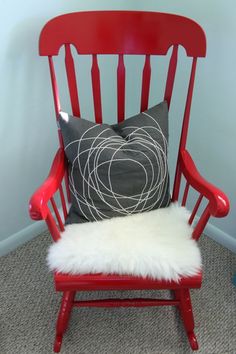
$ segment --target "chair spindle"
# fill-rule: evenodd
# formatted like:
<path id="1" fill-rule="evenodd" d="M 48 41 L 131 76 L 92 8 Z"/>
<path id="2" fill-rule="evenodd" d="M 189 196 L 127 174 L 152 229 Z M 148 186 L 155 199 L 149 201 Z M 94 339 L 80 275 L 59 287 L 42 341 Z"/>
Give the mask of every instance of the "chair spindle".
<path id="1" fill-rule="evenodd" d="M 140 112 L 141 112 L 145 111 L 148 107 L 149 94 L 150 88 L 151 70 L 150 59 L 150 55 L 146 55 L 145 60 L 144 69 L 143 67 L 142 83 L 141 102 Z"/>
<path id="2" fill-rule="evenodd" d="M 62 186 L 63 185 L 60 185 L 59 190 L 61 200 L 63 212 L 64 217 L 65 221 L 67 216 L 68 212 L 67 214 L 67 209 L 65 200 L 64 193 Z"/>
<path id="3" fill-rule="evenodd" d="M 203 198 L 203 196 L 204 195 L 200 194 L 195 205 L 191 215 L 189 219 L 188 223 L 191 225 L 193 221 L 199 207 Z"/>
<path id="4" fill-rule="evenodd" d="M 173 89 L 175 77 L 177 65 L 178 53 L 178 45 L 174 45 L 173 47 L 172 54 L 170 59 L 167 77 L 165 90 L 164 99 L 165 100 L 167 101 L 168 107 L 169 109 L 171 100 Z"/>
<path id="5" fill-rule="evenodd" d="M 91 70 L 92 80 L 92 86 L 94 105 L 95 120 L 98 124 L 102 123 L 102 112 L 101 95 L 100 76 L 100 72 L 97 59 L 97 54 L 93 54 L 92 57 L 92 66 Z"/>
<path id="6" fill-rule="evenodd" d="M 48 209 L 48 213 L 45 221 L 46 221 L 48 228 L 51 234 L 53 239 L 55 242 L 59 240 L 60 238 L 60 233 L 57 226 L 55 221 L 50 210 L 51 209 Z"/>
<path id="7" fill-rule="evenodd" d="M 185 206 L 186 205 L 187 195 L 188 197 L 189 188 L 190 186 L 188 182 L 186 182 L 185 188 L 182 201 L 181 206 Z"/>
<path id="8" fill-rule="evenodd" d="M 67 78 L 71 104 L 72 108 L 73 115 L 77 117 L 80 117 L 80 111 L 78 93 L 75 70 L 74 61 L 71 51 L 70 44 L 65 44 L 65 63 Z"/>
<path id="9" fill-rule="evenodd" d="M 192 234 L 192 238 L 197 241 L 200 237 L 209 219 L 211 214 L 210 215 L 209 208 L 209 203 L 204 210 L 196 225 Z"/>
<path id="10" fill-rule="evenodd" d="M 50 200 L 52 206 L 56 217 L 61 231 L 64 231 L 64 225 L 62 221 L 61 217 L 56 204 L 54 199 L 53 196 Z"/>
<path id="11" fill-rule="evenodd" d="M 125 71 L 124 58 L 123 54 L 119 54 L 118 64 L 117 71 L 117 113 L 118 121 L 119 123 L 123 121 L 125 117 Z"/>

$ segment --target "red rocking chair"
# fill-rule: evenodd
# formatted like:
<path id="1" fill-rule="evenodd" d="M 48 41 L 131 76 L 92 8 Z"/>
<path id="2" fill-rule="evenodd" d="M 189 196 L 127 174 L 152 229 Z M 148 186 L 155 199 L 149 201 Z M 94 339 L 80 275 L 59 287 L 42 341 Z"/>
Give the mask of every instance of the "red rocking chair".
<path id="1" fill-rule="evenodd" d="M 208 182 L 199 174 L 189 153 L 186 149 L 186 145 L 197 58 L 206 56 L 206 41 L 204 32 L 198 24 L 187 18 L 175 15 L 151 12 L 121 11 L 98 11 L 66 14 L 53 19 L 46 24 L 41 33 L 39 44 L 39 52 L 41 56 L 48 56 L 56 115 L 57 120 L 60 109 L 60 104 L 58 87 L 54 68 L 53 57 L 58 55 L 61 47 L 65 47 L 65 66 L 73 115 L 79 117 L 80 109 L 74 61 L 71 49 L 71 44 L 75 47 L 79 55 L 92 54 L 92 64 L 91 73 L 95 118 L 97 123 L 102 123 L 102 105 L 100 85 L 100 73 L 97 55 L 102 54 L 112 54 L 118 56 L 117 78 L 117 113 L 118 123 L 125 119 L 125 80 L 126 74 L 124 62 L 124 55 L 145 55 L 145 61 L 143 69 L 140 111 L 146 110 L 148 106 L 151 72 L 150 55 L 166 55 L 168 50 L 172 47 L 164 93 L 164 98 L 170 106 L 177 64 L 179 45 L 185 48 L 187 56 L 192 58 L 192 64 L 184 114 L 172 197 L 172 201 L 179 201 L 181 205 L 185 206 L 190 187 L 197 191 L 199 196 L 193 209 L 188 224 L 192 224 L 196 214 L 203 199 L 207 200 L 206 207 L 197 221 L 192 235 L 193 239 L 198 240 L 210 216 L 219 217 L 225 217 L 229 210 L 229 203 L 225 194 Z M 59 352 L 61 347 L 63 335 L 67 328 L 72 308 L 84 306 L 113 307 L 117 306 L 132 307 L 169 305 L 178 307 L 180 312 L 190 345 L 193 350 L 198 350 L 198 345 L 194 330 L 194 322 L 190 294 L 190 288 L 201 288 L 202 274 L 190 277 L 181 278 L 179 282 L 156 280 L 146 278 L 124 275 L 89 274 L 83 275 L 70 275 L 54 272 L 56 291 L 63 291 L 63 296 L 56 327 L 56 335 L 54 347 L 54 352 Z M 64 224 L 54 198 L 55 193 L 59 192 L 61 204 L 65 220 L 68 214 L 66 199 L 70 199 L 69 193 L 67 169 L 67 162 L 64 152 L 61 132 L 59 127 L 58 131 L 60 146 L 54 160 L 48 177 L 42 185 L 31 198 L 29 207 L 31 219 L 45 221 L 55 243 L 60 237 L 60 232 L 64 230 Z M 173 298 L 165 300 L 161 299 L 116 299 L 81 301 L 75 301 L 76 291 L 119 290 L 138 290 L 157 289 L 168 289 L 173 291 Z M 181 179 L 186 179 L 186 184 L 182 199 L 179 198 L 180 185 Z M 63 181 L 65 181 L 66 192 L 64 195 Z"/>

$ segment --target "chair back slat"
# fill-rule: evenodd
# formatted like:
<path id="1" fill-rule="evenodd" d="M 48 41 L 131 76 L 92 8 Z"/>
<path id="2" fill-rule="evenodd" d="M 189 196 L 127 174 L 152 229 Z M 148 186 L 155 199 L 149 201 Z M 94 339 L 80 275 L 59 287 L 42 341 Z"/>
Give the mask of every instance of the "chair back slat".
<path id="1" fill-rule="evenodd" d="M 174 182 L 173 193 L 172 199 L 173 201 L 177 201 L 178 199 L 180 187 L 181 179 L 181 172 L 179 166 L 179 157 L 180 151 L 184 149 L 186 145 L 189 124 L 190 112 L 191 107 L 192 99 L 194 84 L 196 70 L 197 58 L 193 58 L 192 61 L 192 65 L 188 89 L 186 101 L 184 114 L 182 128 L 179 146 L 179 150 L 177 164 Z"/>
<path id="2" fill-rule="evenodd" d="M 50 55 L 48 58 L 49 60 L 49 64 L 50 72 L 52 87 L 53 94 L 54 104 L 56 118 L 57 122 L 59 118 L 59 113 L 61 109 L 59 94 L 59 92 L 56 77 L 55 70 L 54 66 L 53 59 Z M 60 147 L 64 148 L 63 147 L 63 140 L 61 131 L 58 125 L 58 136 Z"/>
<path id="3" fill-rule="evenodd" d="M 98 64 L 97 55 L 98 54 L 93 54 L 92 59 L 92 66 L 91 70 L 92 82 L 92 89 L 93 93 L 94 109 L 95 119 L 96 123 L 102 123 L 102 110 L 101 95 L 100 76 L 100 72 Z"/>
<path id="4" fill-rule="evenodd" d="M 175 77 L 176 70 L 177 66 L 178 50 L 178 45 L 174 45 L 173 48 L 172 54 L 170 59 L 167 77 L 165 90 L 164 99 L 165 100 L 166 100 L 169 108 L 171 100 L 172 95 Z"/>
<path id="5" fill-rule="evenodd" d="M 50 74 L 52 86 L 54 102 L 54 105 L 56 118 L 57 120 L 59 116 L 59 112 L 61 109 L 60 101 L 59 96 L 59 92 L 56 78 L 54 65 L 53 60 L 53 59 L 50 55 L 48 58 L 49 62 Z"/>
<path id="6" fill-rule="evenodd" d="M 71 51 L 70 44 L 65 44 L 65 62 L 67 78 L 71 104 L 72 110 L 74 116 L 80 117 L 80 111 L 78 93 L 77 85 L 76 80 L 76 75 L 75 71 L 74 60 Z"/>
<path id="7" fill-rule="evenodd" d="M 140 111 L 141 112 L 145 111 L 148 107 L 149 93 L 150 88 L 151 70 L 150 59 L 150 55 L 146 55 L 145 62 L 143 70 L 142 81 L 141 102 Z"/>
<path id="8" fill-rule="evenodd" d="M 196 70 L 197 58 L 193 58 L 189 84 L 188 89 L 186 102 L 185 107 L 183 122 L 182 131 L 181 133 L 180 148 L 181 149 L 185 148 L 187 140 L 187 136 L 189 124 L 190 114 L 192 100 L 193 92 L 195 77 Z"/>
<path id="9" fill-rule="evenodd" d="M 117 114 L 118 122 L 122 122 L 124 120 L 125 116 L 125 70 L 124 59 L 123 54 L 120 54 L 118 59 L 117 76 Z"/>
<path id="10" fill-rule="evenodd" d="M 190 185 L 187 181 L 186 183 L 183 196 L 181 206 L 185 207 L 186 205 L 186 203 L 188 195 Z"/>

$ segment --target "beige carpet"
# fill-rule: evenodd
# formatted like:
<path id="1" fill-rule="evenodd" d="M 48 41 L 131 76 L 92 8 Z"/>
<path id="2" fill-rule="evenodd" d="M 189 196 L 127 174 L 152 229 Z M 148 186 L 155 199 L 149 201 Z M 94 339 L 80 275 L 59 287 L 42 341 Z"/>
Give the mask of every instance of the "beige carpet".
<path id="1" fill-rule="evenodd" d="M 8 255 L 1 258 L 0 317 L 0 354 L 45 354 L 52 353 L 55 321 L 61 295 L 54 292 L 52 276 L 48 271 L 45 262 L 46 250 L 51 241 L 48 234 L 44 233 L 32 241 Z M 160 354 L 191 353 L 183 328 L 176 310 L 171 307 L 137 309 L 133 308 L 101 309 L 92 308 L 74 309 L 68 330 L 64 337 L 61 353 L 72 354 L 92 354 L 96 353 L 107 354 Z M 219 354 L 236 353 L 236 289 L 231 283 L 232 276 L 236 269 L 236 256 L 207 237 L 203 237 L 200 243 L 203 256 L 204 268 L 204 282 L 201 290 L 192 290 L 193 307 L 195 312 L 195 331 L 200 347 L 198 353 L 211 354 Z M 104 292 L 99 294 L 91 294 L 87 293 L 79 294 L 81 298 L 90 298 L 95 296 L 106 297 L 110 295 Z M 134 296 L 152 296 L 155 292 L 135 292 Z M 131 296 L 130 292 L 119 292 L 111 295 L 121 297 Z"/>

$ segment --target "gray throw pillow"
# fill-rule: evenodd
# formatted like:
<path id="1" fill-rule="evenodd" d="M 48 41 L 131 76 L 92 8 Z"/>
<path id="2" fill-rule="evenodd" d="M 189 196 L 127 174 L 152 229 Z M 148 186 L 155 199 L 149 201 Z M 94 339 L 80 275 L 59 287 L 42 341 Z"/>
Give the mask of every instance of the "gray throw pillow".
<path id="1" fill-rule="evenodd" d="M 100 124 L 74 117 L 62 112 L 60 113 L 59 122 L 63 137 L 65 151 L 69 164 L 69 181 L 72 203 L 66 223 L 74 223 L 106 219 L 116 216 L 123 216 L 168 206 L 170 201 L 169 182 L 169 177 L 167 163 L 168 135 L 168 110 L 166 101 L 159 104 L 116 125 Z"/>

